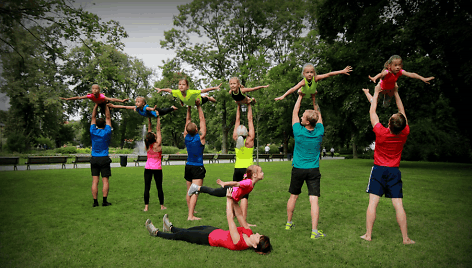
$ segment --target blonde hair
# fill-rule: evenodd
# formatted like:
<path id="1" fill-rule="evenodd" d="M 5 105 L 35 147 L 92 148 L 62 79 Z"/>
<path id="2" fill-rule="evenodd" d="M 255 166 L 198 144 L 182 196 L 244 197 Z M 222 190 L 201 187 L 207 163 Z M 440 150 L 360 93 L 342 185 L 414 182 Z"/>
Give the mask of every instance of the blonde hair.
<path id="1" fill-rule="evenodd" d="M 137 99 L 136 100 L 140 99 L 141 100 L 143 101 L 146 106 L 146 99 L 143 97 L 139 96 L 135 98 Z"/>
<path id="2" fill-rule="evenodd" d="M 317 112 L 314 110 L 305 110 L 308 112 L 307 115 L 307 119 L 310 123 L 311 126 L 316 126 L 317 123 L 319 118 L 318 112 Z"/>
<path id="3" fill-rule="evenodd" d="M 314 65 L 311 63 L 305 63 L 302 68 L 302 72 L 301 74 L 303 78 L 304 76 L 304 71 L 306 67 L 312 67 L 314 70 L 316 75 L 316 70 Z"/>
<path id="4" fill-rule="evenodd" d="M 188 122 L 186 129 L 188 133 L 192 136 L 195 136 L 193 135 L 197 134 L 197 125 L 195 123 L 191 122 L 189 124 Z"/>
<path id="5" fill-rule="evenodd" d="M 246 177 L 250 179 L 252 179 L 253 175 L 254 174 L 259 172 L 258 169 L 259 168 L 261 167 L 257 165 L 252 165 L 248 167 L 246 171 Z"/>
<path id="6" fill-rule="evenodd" d="M 388 69 L 389 65 L 395 60 L 400 60 L 402 63 L 403 65 L 402 58 L 398 55 L 393 55 L 384 63 L 384 67 L 382 71 Z"/>
<path id="7" fill-rule="evenodd" d="M 238 136 L 236 143 L 236 148 L 238 148 L 238 149 L 244 146 L 244 138 L 247 137 L 248 133 L 248 132 L 247 128 L 243 125 L 239 125 L 236 131 Z"/>

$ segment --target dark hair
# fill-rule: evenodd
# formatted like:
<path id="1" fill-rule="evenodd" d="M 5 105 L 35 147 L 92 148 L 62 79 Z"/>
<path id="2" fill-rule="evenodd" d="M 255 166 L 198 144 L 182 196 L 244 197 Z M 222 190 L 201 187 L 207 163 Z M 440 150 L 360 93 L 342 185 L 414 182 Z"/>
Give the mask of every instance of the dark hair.
<path id="1" fill-rule="evenodd" d="M 188 124 L 187 125 L 186 129 L 188 133 L 192 136 L 196 135 L 197 133 L 197 127 L 195 123 L 191 122 Z"/>
<path id="2" fill-rule="evenodd" d="M 106 123 L 105 119 L 101 118 L 97 118 L 99 119 L 96 119 L 96 127 L 101 129 L 105 127 Z"/>
<path id="3" fill-rule="evenodd" d="M 150 145 L 151 145 L 156 142 L 156 138 L 154 133 L 152 132 L 148 132 L 145 138 L 145 142 L 146 150 L 148 150 Z"/>
<path id="4" fill-rule="evenodd" d="M 263 255 L 268 254 L 270 253 L 272 249 L 272 245 L 270 244 L 270 240 L 268 236 L 261 235 L 259 242 L 259 243 L 255 249 L 255 253 L 256 252 Z"/>
<path id="5" fill-rule="evenodd" d="M 392 115 L 390 119 L 389 120 L 389 126 L 390 130 L 393 134 L 397 135 L 402 132 L 402 131 L 406 126 L 406 120 L 405 116 L 401 113 L 397 113 L 393 115 Z"/>

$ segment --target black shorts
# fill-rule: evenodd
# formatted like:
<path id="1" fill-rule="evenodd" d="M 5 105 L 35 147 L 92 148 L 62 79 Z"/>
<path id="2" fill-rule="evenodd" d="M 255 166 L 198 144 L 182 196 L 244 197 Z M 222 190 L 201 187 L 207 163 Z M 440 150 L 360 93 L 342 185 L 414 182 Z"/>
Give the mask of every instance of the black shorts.
<path id="1" fill-rule="evenodd" d="M 109 156 L 97 157 L 93 157 L 93 155 L 90 161 L 91 165 L 91 170 L 92 176 L 100 176 L 100 173 L 102 177 L 109 177 L 111 176 L 111 172 L 110 163 L 112 162 Z"/>
<path id="2" fill-rule="evenodd" d="M 318 168 L 306 169 L 301 169 L 293 167 L 291 174 L 291 180 L 289 190 L 290 194 L 298 195 L 301 193 L 301 189 L 305 181 L 307 185 L 308 191 L 308 195 L 320 196 L 320 183 L 321 175 Z"/>
<path id="3" fill-rule="evenodd" d="M 190 182 L 195 179 L 204 179 L 206 172 L 206 170 L 204 166 L 200 166 L 186 165 L 185 167 L 185 171 L 184 178 L 188 181 Z"/>

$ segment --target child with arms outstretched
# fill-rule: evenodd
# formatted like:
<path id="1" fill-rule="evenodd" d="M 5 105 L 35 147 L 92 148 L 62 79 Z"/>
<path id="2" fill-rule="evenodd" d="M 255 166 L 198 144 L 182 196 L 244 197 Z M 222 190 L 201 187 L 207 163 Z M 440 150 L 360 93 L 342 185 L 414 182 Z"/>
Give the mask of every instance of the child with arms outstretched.
<path id="1" fill-rule="evenodd" d="M 101 109 L 101 112 L 104 113 L 105 109 L 105 105 L 109 102 L 113 101 L 114 102 L 119 102 L 123 103 L 129 100 L 130 99 L 119 100 L 121 99 L 113 98 L 109 98 L 104 95 L 104 94 L 100 93 L 100 87 L 98 84 L 94 84 L 93 86 L 92 84 L 92 93 L 85 96 L 79 96 L 67 98 L 60 97 L 60 99 L 69 101 L 70 100 L 90 99 L 91 100 L 95 103 L 99 105 Z"/>
<path id="2" fill-rule="evenodd" d="M 325 74 L 317 75 L 315 69 L 314 64 L 308 63 L 303 66 L 302 76 L 305 78 L 281 96 L 274 99 L 277 101 L 282 100 L 288 95 L 295 92 L 300 89 L 302 93 L 310 95 L 316 93 L 317 82 L 325 78 L 336 75 L 343 74 L 349 75 L 352 70 L 352 66 L 347 66 L 344 70 L 330 72 Z"/>
<path id="3" fill-rule="evenodd" d="M 163 91 L 170 93 L 175 97 L 179 98 L 183 107 L 183 103 L 184 104 L 191 106 L 195 105 L 196 98 L 200 100 L 200 106 L 209 101 L 216 102 L 214 98 L 209 96 L 207 97 L 203 97 L 199 94 L 208 92 L 220 88 L 221 84 L 215 87 L 208 88 L 201 90 L 193 90 L 189 89 L 189 83 L 187 79 L 180 79 L 178 85 L 178 90 L 174 90 L 167 88 L 166 89 L 154 88 L 159 92 Z"/>
<path id="4" fill-rule="evenodd" d="M 148 104 L 147 106 L 146 101 L 144 97 L 137 97 L 135 100 L 135 106 L 128 106 L 118 105 L 108 104 L 108 106 L 112 108 L 123 109 L 128 109 L 136 111 L 141 115 L 145 117 L 152 117 L 156 118 L 158 115 L 156 112 L 156 109 L 161 117 L 162 116 L 171 112 L 177 109 L 177 107 L 173 106 L 166 108 L 156 108 L 156 106 L 155 105 L 152 109 Z"/>
<path id="5" fill-rule="evenodd" d="M 244 93 L 254 91 L 262 88 L 266 88 L 270 85 L 263 86 L 259 86 L 252 88 L 246 88 L 241 85 L 239 79 L 236 77 L 234 77 L 229 80 L 230 91 L 229 92 L 234 100 L 239 104 L 248 104 L 254 101 L 255 103 L 255 99 L 244 95 Z"/>
<path id="6" fill-rule="evenodd" d="M 373 77 L 368 76 L 372 82 L 376 83 L 377 79 L 381 79 L 376 87 L 380 87 L 381 91 L 380 92 L 384 95 L 383 106 L 386 107 L 390 104 L 390 101 L 394 95 L 394 90 L 398 88 L 397 82 L 398 78 L 402 75 L 412 78 L 418 79 L 428 84 L 430 80 L 434 79 L 434 77 L 425 78 L 415 73 L 411 73 L 403 70 L 403 63 L 401 57 L 397 55 L 393 55 L 386 61 L 384 65 L 384 69 L 380 73 Z M 370 103 L 372 100 L 372 96 L 368 90 L 363 90 Z"/>

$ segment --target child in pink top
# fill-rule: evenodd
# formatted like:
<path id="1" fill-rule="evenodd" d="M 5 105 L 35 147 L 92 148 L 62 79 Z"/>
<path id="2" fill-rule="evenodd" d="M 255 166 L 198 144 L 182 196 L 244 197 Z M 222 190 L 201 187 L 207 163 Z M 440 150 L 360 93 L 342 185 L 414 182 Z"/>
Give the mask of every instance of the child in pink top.
<path id="1" fill-rule="evenodd" d="M 163 177 L 162 172 L 162 167 L 161 163 L 162 155 L 162 147 L 161 145 L 162 139 L 160 127 L 160 117 L 157 115 L 156 134 L 151 131 L 152 127 L 151 118 L 148 118 L 149 122 L 148 127 L 148 132 L 145 139 L 145 143 L 147 152 L 147 159 L 145 167 L 144 176 L 145 185 L 144 194 L 144 200 L 145 206 L 144 211 L 148 211 L 149 207 L 150 190 L 151 186 L 152 177 L 154 174 L 154 178 L 158 192 L 158 196 L 160 204 L 162 210 L 167 209 L 164 205 L 164 194 L 162 184 Z"/>
<path id="2" fill-rule="evenodd" d="M 101 108 L 101 112 L 104 113 L 105 105 L 109 102 L 113 101 L 115 102 L 119 102 L 123 103 L 129 100 L 130 99 L 119 100 L 121 99 L 113 98 L 109 98 L 105 96 L 106 95 L 100 93 L 100 87 L 98 84 L 94 84 L 93 86 L 92 84 L 92 93 L 85 96 L 79 96 L 75 97 L 67 98 L 60 97 L 60 99 L 65 100 L 70 100 L 89 99 L 93 101 L 93 102 L 98 104 Z"/>
<path id="3" fill-rule="evenodd" d="M 425 78 L 415 73 L 411 73 L 403 70 L 403 63 L 401 57 L 397 55 L 392 55 L 389 59 L 384 65 L 384 70 L 372 78 L 369 74 L 369 78 L 372 82 L 376 83 L 377 79 L 381 79 L 376 87 L 380 87 L 381 92 L 384 96 L 383 106 L 386 107 L 390 104 L 390 100 L 391 100 L 394 94 L 394 89 L 398 89 L 398 86 L 396 82 L 401 75 L 404 75 L 411 78 L 419 79 L 428 84 L 430 80 L 434 79 L 434 77 Z M 368 90 L 363 90 L 369 102 L 372 102 L 372 96 Z"/>

